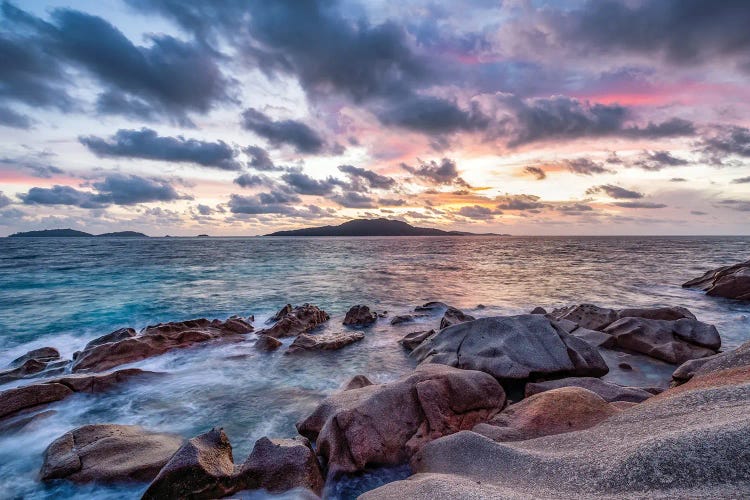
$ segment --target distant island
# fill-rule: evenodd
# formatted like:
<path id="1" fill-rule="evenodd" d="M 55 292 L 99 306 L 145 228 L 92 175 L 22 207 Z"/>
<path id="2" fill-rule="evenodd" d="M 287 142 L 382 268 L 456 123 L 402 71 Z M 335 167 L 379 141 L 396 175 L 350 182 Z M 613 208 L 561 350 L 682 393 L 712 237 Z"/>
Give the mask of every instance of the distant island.
<path id="1" fill-rule="evenodd" d="M 208 238 L 211 236 L 207 234 L 200 234 L 196 236 L 199 238 Z"/>
<path id="2" fill-rule="evenodd" d="M 21 232 L 12 234 L 8 237 L 96 237 L 119 238 L 125 237 L 132 238 L 147 238 L 147 235 L 139 232 L 131 231 L 112 232 L 96 235 L 81 231 L 70 229 L 50 229 L 48 230 L 44 230 Z"/>
<path id="3" fill-rule="evenodd" d="M 497 236 L 509 236 L 505 234 L 460 232 L 462 231 L 447 231 L 431 228 L 416 227 L 402 221 L 381 218 L 377 219 L 355 219 L 336 226 L 326 226 L 306 228 L 295 230 L 278 231 L 264 236 L 385 236 L 474 236 L 478 235 Z"/>

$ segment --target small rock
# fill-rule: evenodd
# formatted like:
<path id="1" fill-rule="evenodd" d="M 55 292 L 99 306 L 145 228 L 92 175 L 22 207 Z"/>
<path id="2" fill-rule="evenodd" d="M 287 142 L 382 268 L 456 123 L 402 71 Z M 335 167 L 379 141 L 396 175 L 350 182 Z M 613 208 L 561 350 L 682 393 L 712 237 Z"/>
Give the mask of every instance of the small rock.
<path id="1" fill-rule="evenodd" d="M 356 305 L 351 307 L 347 313 L 343 322 L 344 325 L 359 326 L 366 326 L 376 322 L 378 316 L 375 312 L 371 312 L 368 306 L 364 305 Z"/>
<path id="2" fill-rule="evenodd" d="M 268 352 L 275 350 L 282 345 L 282 342 L 270 336 L 266 335 L 259 335 L 258 338 L 254 344 L 254 347 L 259 350 Z"/>
<path id="3" fill-rule="evenodd" d="M 357 389 L 368 386 L 373 385 L 373 383 L 366 376 L 362 375 L 355 375 L 342 385 L 340 389 L 342 391 Z"/>
<path id="4" fill-rule="evenodd" d="M 8 366 L 10 368 L 17 368 L 32 360 L 42 363 L 46 363 L 60 359 L 60 354 L 57 349 L 50 347 L 44 347 L 32 350 L 10 362 Z"/>
<path id="5" fill-rule="evenodd" d="M 335 350 L 360 340 L 364 339 L 364 334 L 359 331 L 348 331 L 350 332 L 330 333 L 314 335 L 303 334 L 298 336 L 293 342 L 284 354 L 292 354 L 303 351 L 322 350 Z"/>
<path id="6" fill-rule="evenodd" d="M 428 315 L 424 314 L 415 314 L 417 315 L 409 314 L 404 315 L 400 315 L 394 316 L 391 320 L 391 325 L 396 325 L 405 323 L 412 322 L 419 318 L 428 317 Z"/>
<path id="7" fill-rule="evenodd" d="M 448 307 L 441 320 L 439 328 L 441 329 L 446 328 L 453 325 L 470 321 L 474 321 L 476 318 L 473 317 L 464 313 L 460 310 L 456 308 L 452 307 Z"/>
<path id="8" fill-rule="evenodd" d="M 268 335 L 275 338 L 290 337 L 299 335 L 310 331 L 329 319 L 329 315 L 317 306 L 309 304 L 304 304 L 301 306 L 296 307 L 282 315 L 273 326 L 258 332 L 260 334 Z M 288 309 L 286 306 L 279 314 Z"/>
<path id="9" fill-rule="evenodd" d="M 435 333 L 435 330 L 428 330 L 426 331 L 420 331 L 412 332 L 404 336 L 399 342 L 405 349 L 411 351 L 421 344 L 424 340 Z"/>
<path id="10" fill-rule="evenodd" d="M 627 370 L 629 371 L 634 369 L 633 368 L 630 364 L 623 362 L 622 362 L 618 364 L 619 369 Z"/>
<path id="11" fill-rule="evenodd" d="M 531 314 L 547 315 L 547 311 L 542 307 L 536 306 L 530 313 Z"/>
<path id="12" fill-rule="evenodd" d="M 432 301 L 434 302 L 428 302 L 420 306 L 415 307 L 414 312 L 433 312 L 437 311 L 444 310 L 450 307 L 450 306 L 442 302 Z"/>

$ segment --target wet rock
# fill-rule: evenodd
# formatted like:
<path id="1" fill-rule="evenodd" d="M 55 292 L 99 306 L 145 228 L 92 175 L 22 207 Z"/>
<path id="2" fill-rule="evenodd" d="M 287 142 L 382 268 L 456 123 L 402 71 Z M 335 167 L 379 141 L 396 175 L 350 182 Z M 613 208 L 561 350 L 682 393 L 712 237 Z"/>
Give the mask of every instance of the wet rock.
<path id="1" fill-rule="evenodd" d="M 439 328 L 442 329 L 457 324 L 475 320 L 476 318 L 473 317 L 464 313 L 460 310 L 456 308 L 452 307 L 448 307 L 441 320 Z"/>
<path id="2" fill-rule="evenodd" d="M 458 369 L 437 365 L 424 365 L 396 381 L 387 384 L 373 385 L 340 392 L 327 397 L 311 415 L 297 424 L 297 429 L 303 435 L 316 441 L 316 449 L 327 461 L 330 475 L 360 471 L 369 465 L 393 465 L 406 462 L 412 454 L 426 443 L 438 437 L 469 428 L 494 416 L 505 404 L 505 395 L 503 389 L 494 378 L 482 372 Z"/>
<path id="3" fill-rule="evenodd" d="M 114 342 L 118 342 L 122 340 L 137 336 L 136 331 L 132 328 L 121 328 L 110 333 L 97 338 L 93 340 L 86 344 L 83 350 L 89 349 L 95 346 Z"/>
<path id="4" fill-rule="evenodd" d="M 259 350 L 268 352 L 275 350 L 282 345 L 282 342 L 270 336 L 266 335 L 259 335 L 258 338 L 254 344 L 254 347 Z"/>
<path id="5" fill-rule="evenodd" d="M 10 433 L 24 431 L 33 427 L 37 428 L 43 424 L 44 420 L 56 414 L 56 410 L 43 410 L 39 411 L 35 408 L 27 410 L 23 410 L 7 418 L 0 421 L 0 434 Z"/>
<path id="6" fill-rule="evenodd" d="M 399 342 L 405 349 L 411 351 L 421 344 L 424 340 L 430 336 L 435 333 L 435 330 L 429 330 L 425 331 L 420 331 L 412 332 L 404 336 Z"/>
<path id="7" fill-rule="evenodd" d="M 368 386 L 373 385 L 373 383 L 366 376 L 362 375 L 355 375 L 342 385 L 340 389 L 342 391 L 357 389 Z"/>
<path id="8" fill-rule="evenodd" d="M 677 368 L 672 375 L 673 380 L 679 384 L 691 379 L 696 375 L 702 375 L 727 369 L 750 365 L 750 342 L 746 342 L 736 349 L 700 359 L 691 360 L 684 363 Z"/>
<path id="9" fill-rule="evenodd" d="M 304 304 L 290 310 L 286 307 L 280 311 L 278 315 L 287 310 L 276 322 L 273 326 L 258 332 L 259 334 L 268 335 L 275 338 L 290 337 L 299 335 L 310 331 L 329 319 L 329 315 L 317 306 L 309 304 Z"/>
<path id="10" fill-rule="evenodd" d="M 407 480 L 394 482 L 362 495 L 363 500 L 398 498 L 421 499 L 452 498 L 529 498 L 739 498 L 747 495 L 750 463 L 747 459 L 750 439 L 750 367 L 743 366 L 697 376 L 689 382 L 611 416 L 597 425 L 584 430 L 523 441 L 499 443 L 473 432 L 461 432 L 435 440 L 424 446 L 411 462 L 416 474 Z"/>
<path id="11" fill-rule="evenodd" d="M 452 326 L 442 330 L 422 342 L 411 354 L 419 363 L 438 363 L 465 369 L 485 371 L 501 381 L 525 381 L 531 377 L 600 376 L 607 373 L 608 367 L 596 348 L 568 333 L 542 315 L 520 315 L 514 316 L 484 318 Z"/>
<path id="12" fill-rule="evenodd" d="M 21 410 L 58 401 L 70 396 L 74 392 L 68 387 L 59 383 L 48 383 L 44 384 L 38 384 L 10 389 L 0 392 L 0 418 L 4 418 Z"/>
<path id="13" fill-rule="evenodd" d="M 102 371 L 124 364 L 133 362 L 159 355 L 174 349 L 190 347 L 196 344 L 216 339 L 224 339 L 235 338 L 241 334 L 252 332 L 254 327 L 243 320 L 231 319 L 225 321 L 200 319 L 181 322 L 165 323 L 146 327 L 139 335 L 125 338 L 119 341 L 96 344 L 78 353 L 72 367 L 72 371 Z"/>
<path id="14" fill-rule="evenodd" d="M 536 394 L 508 407 L 488 422 L 479 424 L 474 427 L 474 431 L 496 441 L 518 441 L 590 428 L 620 411 L 595 393 L 582 387 L 566 386 Z"/>
<path id="15" fill-rule="evenodd" d="M 420 306 L 416 306 L 414 310 L 416 312 L 435 312 L 448 309 L 450 306 L 442 302 L 434 301 L 432 302 L 428 302 Z"/>
<path id="16" fill-rule="evenodd" d="M 626 387 L 603 381 L 601 379 L 590 377 L 572 377 L 562 379 L 540 382 L 526 384 L 525 391 L 526 398 L 547 391 L 565 387 L 580 387 L 593 392 L 608 402 L 623 401 L 639 403 L 651 397 L 653 394 L 642 388 L 632 387 Z"/>
<path id="17" fill-rule="evenodd" d="M 171 457 L 151 483 L 142 498 L 146 500 L 154 499 L 175 498 L 209 499 L 222 497 L 237 491 L 233 476 L 234 468 L 231 444 L 223 430 L 218 427 L 189 440 Z"/>
<path id="18" fill-rule="evenodd" d="M 715 327 L 695 320 L 685 318 L 674 321 L 657 320 L 633 317 L 627 317 L 610 324 L 603 332 L 611 335 L 617 347 L 638 352 L 675 364 L 680 364 L 692 359 L 713 355 L 722 343 L 718 332 Z"/>
<path id="19" fill-rule="evenodd" d="M 376 322 L 378 315 L 370 310 L 368 306 L 364 305 L 356 305 L 351 307 L 347 313 L 343 322 L 344 325 L 357 326 L 366 326 Z"/>
<path id="20" fill-rule="evenodd" d="M 30 376 L 36 375 L 44 371 L 47 367 L 47 363 L 39 361 L 35 359 L 28 359 L 22 365 L 9 369 L 0 371 L 0 383 L 4 383 L 29 377 Z"/>
<path id="21" fill-rule="evenodd" d="M 707 295 L 750 301 L 750 259 L 748 261 L 734 265 L 721 267 L 707 272 L 701 277 L 689 281 L 681 285 L 685 288 L 696 288 L 705 291 Z"/>
<path id="22" fill-rule="evenodd" d="M 237 488 L 246 489 L 256 489 L 261 488 L 271 493 L 279 493 L 297 488 L 308 489 L 321 496 L 324 485 L 324 481 L 318 460 L 308 440 L 304 436 L 291 439 L 271 439 L 264 437 L 256 441 L 251 454 L 242 465 L 236 478 Z"/>
<path id="23" fill-rule="evenodd" d="M 592 330 L 601 330 L 619 318 L 615 309 L 604 308 L 591 304 L 580 304 L 553 310 L 549 315 L 555 319 L 562 320 L 562 319 L 571 321 L 577 324 L 581 327 Z"/>
<path id="24" fill-rule="evenodd" d="M 535 307 L 531 312 L 530 310 L 530 314 L 534 314 L 545 315 L 547 314 L 547 312 L 544 308 L 537 306 L 539 307 Z"/>
<path id="25" fill-rule="evenodd" d="M 45 364 L 52 361 L 56 361 L 61 359 L 59 351 L 57 349 L 50 347 L 44 347 L 32 350 L 10 362 L 8 365 L 9 368 L 15 368 L 20 367 L 30 361 L 34 361 Z"/>
<path id="26" fill-rule="evenodd" d="M 689 319 L 696 320 L 696 317 L 686 308 L 678 306 L 672 306 L 668 307 L 644 308 L 637 308 L 621 309 L 617 311 L 618 319 L 629 317 L 636 317 L 648 319 L 671 321 L 682 319 Z"/>
<path id="27" fill-rule="evenodd" d="M 274 323 L 280 321 L 283 317 L 292 312 L 294 308 L 291 304 L 287 304 L 283 307 L 272 317 L 269 320 L 270 323 Z"/>
<path id="28" fill-rule="evenodd" d="M 622 362 L 618 364 L 618 368 L 623 369 L 621 370 L 626 370 L 628 371 L 633 370 L 633 367 L 628 363 Z"/>
<path id="29" fill-rule="evenodd" d="M 98 374 L 75 374 L 53 380 L 49 383 L 59 383 L 65 385 L 75 392 L 98 393 L 107 391 L 115 386 L 134 378 L 153 377 L 161 375 L 158 373 L 135 368 L 131 368 Z"/>
<path id="30" fill-rule="evenodd" d="M 100 482 L 151 481 L 183 443 L 183 439 L 177 435 L 150 432 L 138 426 L 107 424 L 83 426 L 68 432 L 51 443 L 46 450 L 40 474 L 42 480 L 67 479 L 76 482 Z"/>
<path id="31" fill-rule="evenodd" d="M 298 335 L 284 354 L 292 354 L 304 351 L 336 350 L 350 344 L 364 339 L 364 334 L 359 331 L 347 331 L 349 332 L 329 333 L 312 335 L 304 334 Z"/>
<path id="32" fill-rule="evenodd" d="M 419 318 L 428 317 L 428 315 L 424 314 L 408 314 L 404 315 L 400 315 L 394 316 L 391 320 L 390 325 L 396 325 L 413 322 Z"/>

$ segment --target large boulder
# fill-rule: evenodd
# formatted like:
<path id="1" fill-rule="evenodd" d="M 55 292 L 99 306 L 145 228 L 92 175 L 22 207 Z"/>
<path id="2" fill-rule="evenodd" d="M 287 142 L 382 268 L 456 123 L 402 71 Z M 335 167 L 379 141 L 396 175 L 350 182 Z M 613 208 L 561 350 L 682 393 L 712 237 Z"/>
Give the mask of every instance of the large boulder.
<path id="1" fill-rule="evenodd" d="M 428 317 L 428 314 L 405 314 L 403 315 L 396 315 L 391 319 L 390 324 L 394 326 L 406 323 L 410 323 L 415 321 L 418 319 Z"/>
<path id="2" fill-rule="evenodd" d="M 304 436 L 291 439 L 271 439 L 264 437 L 257 440 L 251 453 L 240 468 L 236 478 L 237 489 L 263 489 L 272 493 L 278 493 L 297 488 L 308 489 L 321 496 L 324 485 L 324 481 L 319 463 L 309 441 Z"/>
<path id="3" fill-rule="evenodd" d="M 478 423 L 488 420 L 501 410 L 505 403 L 505 392 L 494 378 L 482 372 L 458 369 L 437 365 L 424 365 L 396 381 L 387 384 L 373 385 L 343 391 L 329 396 L 306 418 L 297 424 L 298 432 L 316 442 L 316 449 L 327 461 L 330 475 L 362 471 L 369 465 L 392 465 L 407 462 L 414 452 L 433 439 L 465 429 L 469 429 Z"/>
<path id="4" fill-rule="evenodd" d="M 346 314 L 343 324 L 351 326 L 366 326 L 376 322 L 378 316 L 375 312 L 371 311 L 369 307 L 365 305 L 355 305 L 350 308 Z"/>
<path id="5" fill-rule="evenodd" d="M 259 335 L 257 339 L 254 344 L 254 347 L 259 350 L 268 352 L 273 351 L 280 347 L 282 344 L 282 342 L 275 338 L 268 335 Z"/>
<path id="6" fill-rule="evenodd" d="M 118 342 L 136 336 L 137 334 L 133 328 L 122 328 L 92 340 L 86 344 L 83 350 L 86 350 L 96 346 L 108 343 Z"/>
<path id="7" fill-rule="evenodd" d="M 562 387 L 533 395 L 508 407 L 488 422 L 479 424 L 474 427 L 474 431 L 496 441 L 517 441 L 581 430 L 591 427 L 621 411 L 595 393 L 580 387 Z"/>
<path id="8" fill-rule="evenodd" d="M 526 384 L 525 391 L 526 397 L 552 390 L 567 387 L 578 387 L 586 389 L 595 393 L 607 402 L 621 401 L 639 403 L 653 396 L 651 392 L 638 387 L 625 387 L 617 384 L 606 382 L 598 378 L 590 377 L 572 377 L 568 378 Z"/>
<path id="9" fill-rule="evenodd" d="M 31 360 L 43 363 L 48 363 L 54 361 L 60 360 L 60 354 L 58 350 L 52 347 L 44 347 L 32 350 L 10 362 L 8 366 L 10 368 L 16 368 Z"/>
<path id="10" fill-rule="evenodd" d="M 533 377 L 602 376 L 608 372 L 608 367 L 595 347 L 569 334 L 556 324 L 542 315 L 526 315 L 484 318 L 451 326 L 424 340 L 411 354 L 419 363 L 438 363 L 465 369 L 483 371 L 502 381 L 525 381 Z"/>
<path id="11" fill-rule="evenodd" d="M 183 439 L 177 435 L 150 432 L 138 426 L 106 424 L 79 427 L 63 435 L 51 443 L 46 450 L 40 476 L 42 480 L 67 479 L 76 482 L 100 482 L 151 481 L 183 443 Z"/>
<path id="12" fill-rule="evenodd" d="M 722 343 L 718 332 L 714 326 L 703 323 L 693 319 L 684 318 L 672 321 L 649 319 L 634 317 L 625 317 L 614 322 L 604 329 L 604 333 L 612 336 L 614 344 L 618 347 L 638 352 L 675 364 L 681 364 L 688 360 L 713 355 Z"/>
<path id="13" fill-rule="evenodd" d="M 280 311 L 274 318 L 276 321 L 274 325 L 257 333 L 267 335 L 275 338 L 292 337 L 308 332 L 325 322 L 329 319 L 329 315 L 317 306 L 309 304 L 305 304 L 292 308 L 288 305 Z"/>
<path id="14" fill-rule="evenodd" d="M 702 276 L 684 283 L 682 286 L 686 288 L 696 288 L 705 291 L 707 295 L 750 301 L 750 260 L 745 262 L 708 271 Z"/>
<path id="15" fill-rule="evenodd" d="M 558 320 L 567 320 L 577 324 L 581 327 L 592 330 L 601 330 L 619 318 L 616 310 L 607 308 L 603 308 L 592 304 L 580 304 L 553 310 L 549 315 L 552 318 Z"/>
<path id="16" fill-rule="evenodd" d="M 292 354 L 305 351 L 336 350 L 355 342 L 364 339 L 364 334 L 359 331 L 347 331 L 349 332 L 328 333 L 312 335 L 302 334 L 296 337 L 285 353 L 286 354 Z"/>
<path id="17" fill-rule="evenodd" d="M 456 308 L 452 307 L 448 307 L 443 316 L 440 323 L 439 328 L 442 329 L 457 324 L 470 321 L 477 319 L 472 316 L 464 313 L 460 310 Z"/>
<path id="18" fill-rule="evenodd" d="M 405 349 L 411 351 L 421 344 L 424 340 L 435 333 L 435 330 L 428 330 L 426 331 L 420 331 L 412 332 L 406 335 L 398 341 Z"/>
<path id="19" fill-rule="evenodd" d="M 63 372 L 68 362 L 60 360 L 60 354 L 55 348 L 49 347 L 43 347 L 28 352 L 12 361 L 7 365 L 6 369 L 0 370 L 0 383 L 4 383 L 26 378 L 50 375 Z"/>
<path id="20" fill-rule="evenodd" d="M 252 332 L 253 328 L 249 322 L 235 317 L 225 321 L 201 319 L 160 324 L 147 327 L 136 336 L 124 335 L 122 339 L 112 342 L 96 343 L 75 355 L 71 371 L 100 371 L 162 354 L 173 349 L 184 348 L 215 339 L 235 339 L 242 334 Z"/>
<path id="21" fill-rule="evenodd" d="M 678 384 L 686 381 L 697 375 L 702 375 L 727 369 L 750 365 L 750 342 L 746 342 L 736 349 L 704 358 L 687 361 L 678 367 L 672 375 L 673 380 Z"/>
<path id="22" fill-rule="evenodd" d="M 363 495 L 362 500 L 394 498 L 426 499 L 447 498 L 556 498 L 744 498 L 750 490 L 750 461 L 747 454 L 750 445 L 750 368 L 743 366 L 695 377 L 689 382 L 615 414 L 588 429 L 522 441 L 499 443 L 473 432 L 461 432 L 427 443 L 411 462 L 416 475 L 406 480 L 391 483 Z"/>
<path id="23" fill-rule="evenodd" d="M 151 483 L 142 498 L 145 500 L 171 498 L 210 499 L 228 495 L 237 490 L 233 475 L 234 467 L 231 445 L 223 429 L 215 428 L 188 441 L 171 457 Z"/>

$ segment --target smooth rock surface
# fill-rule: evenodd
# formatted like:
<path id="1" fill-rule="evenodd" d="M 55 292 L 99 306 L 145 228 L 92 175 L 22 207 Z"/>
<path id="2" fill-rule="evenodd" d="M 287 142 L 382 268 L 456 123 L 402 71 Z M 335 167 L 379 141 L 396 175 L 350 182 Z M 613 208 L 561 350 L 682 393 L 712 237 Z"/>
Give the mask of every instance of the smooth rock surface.
<path id="1" fill-rule="evenodd" d="M 276 338 L 293 337 L 310 331 L 329 320 L 329 315 L 317 306 L 309 304 L 305 304 L 292 308 L 288 305 L 279 312 L 274 319 L 278 318 L 273 326 L 258 332 L 258 334 L 267 335 Z"/>
<path id="2" fill-rule="evenodd" d="M 489 421 L 475 426 L 473 431 L 500 442 L 525 440 L 544 436 L 569 432 L 590 428 L 620 411 L 595 393 L 581 387 L 568 386 L 553 389 L 533 395 L 515 404 L 511 405 Z"/>
<path id="3" fill-rule="evenodd" d="M 681 383 L 690 379 L 696 375 L 703 375 L 727 369 L 750 365 L 750 342 L 746 342 L 736 349 L 705 358 L 688 361 L 676 369 L 672 376 L 674 380 Z"/>
<path id="4" fill-rule="evenodd" d="M 59 351 L 52 347 L 44 347 L 32 350 L 21 356 L 15 359 L 8 364 L 8 368 L 16 368 L 21 366 L 27 362 L 33 360 L 42 363 L 48 363 L 52 361 L 56 361 L 61 359 Z"/>
<path id="5" fill-rule="evenodd" d="M 441 320 L 439 328 L 442 329 L 457 324 L 469 321 L 472 321 L 476 319 L 473 316 L 465 314 L 464 312 L 456 308 L 452 307 L 448 307 L 443 316 Z"/>
<path id="6" fill-rule="evenodd" d="M 369 465 L 393 465 L 406 462 L 424 444 L 438 437 L 467 429 L 494 416 L 505 404 L 504 390 L 493 377 L 481 372 L 457 369 L 439 365 L 425 365 L 394 382 L 343 391 L 329 396 L 308 417 L 297 424 L 298 432 L 315 441 L 318 452 L 327 460 L 329 475 L 362 471 Z"/>
<path id="7" fill-rule="evenodd" d="M 405 349 L 411 351 L 421 344 L 424 340 L 430 336 L 435 333 L 435 330 L 429 330 L 425 331 L 420 331 L 412 332 L 404 336 L 399 342 Z"/>
<path id="8" fill-rule="evenodd" d="M 351 326 L 367 326 L 377 321 L 378 316 L 374 311 L 373 313 L 367 305 L 355 305 L 350 308 L 346 314 L 343 324 Z"/>
<path id="9" fill-rule="evenodd" d="M 151 481 L 172 456 L 180 447 L 184 441 L 181 437 L 170 434 L 150 432 L 138 426 L 109 424 L 102 424 L 79 427 L 63 435 L 50 444 L 46 450 L 40 476 L 43 481 L 62 478 L 77 482 L 100 482 Z"/>
<path id="10" fill-rule="evenodd" d="M 73 394 L 73 391 L 68 387 L 59 383 L 48 383 L 44 384 L 38 384 L 10 389 L 0 392 L 0 419 L 24 409 L 61 400 Z"/>
<path id="11" fill-rule="evenodd" d="M 501 381 L 521 381 L 537 376 L 553 377 L 576 376 L 600 376 L 608 373 L 607 365 L 595 347 L 569 334 L 543 315 L 526 315 L 484 318 L 448 327 L 422 342 L 410 355 L 421 363 L 438 363 L 464 369 L 485 371 Z"/>
<path id="12" fill-rule="evenodd" d="M 368 386 L 374 385 L 370 379 L 364 375 L 355 375 L 343 384 L 340 388 L 341 391 L 344 391 L 353 389 L 357 389 Z"/>
<path id="13" fill-rule="evenodd" d="M 264 437 L 257 440 L 251 453 L 241 467 L 236 479 L 238 489 L 256 489 L 261 488 L 272 493 L 279 493 L 297 488 L 309 489 L 318 495 L 322 493 L 324 482 L 321 469 L 316 456 L 308 440 L 302 436 L 291 439 L 271 439 Z"/>
<path id="14" fill-rule="evenodd" d="M 686 288 L 696 288 L 705 291 L 708 296 L 716 296 L 740 300 L 750 301 L 750 260 L 745 262 L 708 271 L 702 276 L 684 283 L 682 286 Z"/>
<path id="15" fill-rule="evenodd" d="M 571 377 L 567 378 L 526 384 L 525 391 L 525 396 L 528 397 L 547 391 L 565 387 L 580 387 L 593 392 L 608 402 L 621 401 L 639 403 L 653 396 L 653 394 L 641 388 L 635 387 L 626 387 L 611 383 L 606 382 L 600 379 L 592 377 Z"/>
<path id="16" fill-rule="evenodd" d="M 336 350 L 350 344 L 364 339 L 364 334 L 359 331 L 350 331 L 346 332 L 328 333 L 311 335 L 305 334 L 298 335 L 286 351 L 285 354 L 292 354 L 305 351 Z"/>
<path id="17" fill-rule="evenodd" d="M 405 323 L 409 323 L 413 322 L 417 319 L 429 316 L 425 314 L 406 314 L 404 315 L 400 315 L 394 316 L 391 320 L 390 325 L 397 325 Z"/>

